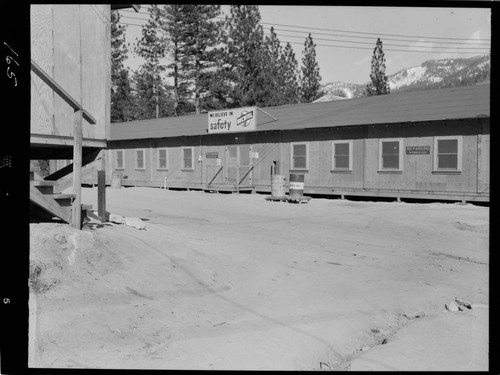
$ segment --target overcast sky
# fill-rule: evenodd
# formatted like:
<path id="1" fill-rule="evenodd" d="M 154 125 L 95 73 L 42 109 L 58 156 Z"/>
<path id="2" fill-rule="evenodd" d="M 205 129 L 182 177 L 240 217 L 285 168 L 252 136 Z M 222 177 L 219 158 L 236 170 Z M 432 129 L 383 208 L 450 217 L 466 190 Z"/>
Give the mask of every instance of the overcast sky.
<path id="1" fill-rule="evenodd" d="M 265 34 L 269 34 L 269 27 L 274 26 L 282 45 L 289 41 L 294 49 L 300 68 L 305 38 L 310 32 L 316 45 L 317 58 L 323 83 L 338 81 L 349 83 L 366 83 L 369 79 L 371 58 L 377 37 L 382 38 L 386 60 L 386 74 L 390 75 L 404 68 L 419 65 L 426 60 L 465 57 L 488 54 L 490 49 L 491 29 L 491 12 L 489 8 L 435 8 L 336 6 L 270 6 L 264 5 L 259 7 Z M 142 25 L 147 18 L 147 5 L 142 5 L 139 14 L 129 10 L 120 12 L 122 23 Z M 127 41 L 133 43 L 140 34 L 141 28 L 136 26 L 128 26 Z M 131 56 L 126 64 L 135 69 L 143 62 L 139 57 Z M 223 14 L 229 14 L 229 6 L 222 6 Z"/>

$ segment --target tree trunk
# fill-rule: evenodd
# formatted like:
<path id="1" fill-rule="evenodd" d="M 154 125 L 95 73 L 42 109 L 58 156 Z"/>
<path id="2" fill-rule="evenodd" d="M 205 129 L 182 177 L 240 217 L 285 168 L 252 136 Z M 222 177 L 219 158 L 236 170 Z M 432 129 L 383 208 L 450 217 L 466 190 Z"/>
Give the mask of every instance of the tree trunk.
<path id="1" fill-rule="evenodd" d="M 196 35 L 196 43 L 195 64 L 195 105 L 196 113 L 197 115 L 201 113 L 200 106 L 200 90 L 199 85 L 200 67 L 199 46 L 199 31 Z"/>
<path id="2" fill-rule="evenodd" d="M 174 48 L 174 115 L 177 116 L 179 115 L 178 110 L 179 101 L 178 82 L 178 58 L 177 45 L 175 45 Z"/>

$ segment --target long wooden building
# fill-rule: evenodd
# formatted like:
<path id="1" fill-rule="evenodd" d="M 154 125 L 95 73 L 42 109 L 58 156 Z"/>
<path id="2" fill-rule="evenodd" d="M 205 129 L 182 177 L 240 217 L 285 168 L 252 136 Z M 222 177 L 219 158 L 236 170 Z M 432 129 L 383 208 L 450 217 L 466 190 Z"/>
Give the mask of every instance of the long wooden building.
<path id="1" fill-rule="evenodd" d="M 254 113 L 256 126 L 251 130 L 231 128 L 238 131 L 209 132 L 209 117 L 215 113 L 111 124 L 106 160 L 106 181 L 109 185 L 116 179 L 120 179 L 123 186 L 147 186 L 190 189 L 271 192 L 273 172 L 287 177 L 291 174 L 302 174 L 304 178 L 304 195 L 368 196 L 489 202 L 490 147 L 490 84 L 474 86 L 404 93 L 339 101 L 261 108 L 252 107 L 245 111 Z M 84 178 L 83 183 L 95 184 L 95 178 Z"/>

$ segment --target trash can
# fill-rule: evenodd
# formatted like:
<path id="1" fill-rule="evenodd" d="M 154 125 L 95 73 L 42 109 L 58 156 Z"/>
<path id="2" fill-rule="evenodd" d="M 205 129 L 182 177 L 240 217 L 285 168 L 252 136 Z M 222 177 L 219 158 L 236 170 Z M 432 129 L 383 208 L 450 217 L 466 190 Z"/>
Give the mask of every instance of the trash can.
<path id="1" fill-rule="evenodd" d="M 112 188 L 121 188 L 122 184 L 122 179 L 123 173 L 121 172 L 116 172 L 116 171 L 112 173 L 111 189 Z"/>
<path id="2" fill-rule="evenodd" d="M 290 175 L 289 194 L 289 198 L 299 199 L 303 197 L 304 183 L 304 174 L 301 174 L 291 173 Z"/>
<path id="3" fill-rule="evenodd" d="M 285 197 L 285 191 L 286 193 L 285 186 L 285 180 L 286 180 L 284 175 L 273 175 L 272 179 L 271 188 L 271 193 L 273 197 Z"/>

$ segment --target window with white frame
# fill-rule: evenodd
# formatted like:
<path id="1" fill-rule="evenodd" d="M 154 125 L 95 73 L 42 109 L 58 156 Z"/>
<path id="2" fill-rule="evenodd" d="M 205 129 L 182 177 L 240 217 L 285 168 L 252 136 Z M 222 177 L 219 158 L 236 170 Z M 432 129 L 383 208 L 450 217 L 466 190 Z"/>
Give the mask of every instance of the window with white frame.
<path id="1" fill-rule="evenodd" d="M 159 150 L 158 148 L 157 169 L 168 169 L 167 156 L 167 149 L 165 148 L 160 148 Z"/>
<path id="2" fill-rule="evenodd" d="M 304 170 L 308 169 L 308 143 L 292 143 L 291 148 L 291 169 L 295 169 Z"/>
<path id="3" fill-rule="evenodd" d="M 186 147 L 182 148 L 182 155 L 183 159 L 182 163 L 183 168 L 181 169 L 186 169 L 190 170 L 194 169 L 194 163 L 193 159 L 194 151 L 192 147 Z"/>
<path id="4" fill-rule="evenodd" d="M 379 142 L 379 171 L 401 171 L 403 166 L 402 139 L 381 139 Z"/>
<path id="5" fill-rule="evenodd" d="M 122 150 L 116 150 L 115 153 L 115 168 L 118 169 L 124 169 L 124 151 Z"/>
<path id="6" fill-rule="evenodd" d="M 458 136 L 444 136 L 442 137 L 435 137 L 434 142 L 434 171 L 461 171 L 462 145 L 462 137 Z"/>
<path id="7" fill-rule="evenodd" d="M 145 150 L 141 149 L 137 149 L 135 153 L 136 155 L 136 169 L 145 169 Z"/>
<path id="8" fill-rule="evenodd" d="M 333 158 L 332 162 L 333 170 L 342 171 L 352 171 L 352 140 L 346 141 L 333 141 Z"/>

